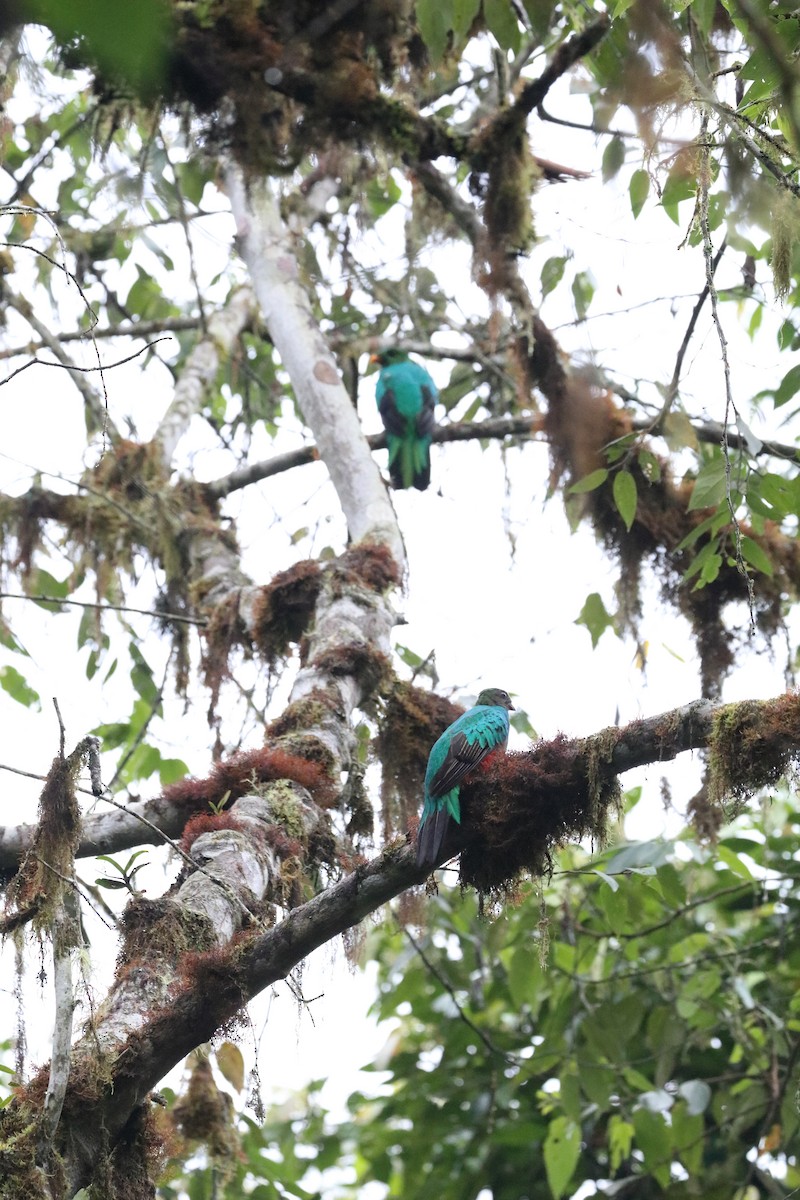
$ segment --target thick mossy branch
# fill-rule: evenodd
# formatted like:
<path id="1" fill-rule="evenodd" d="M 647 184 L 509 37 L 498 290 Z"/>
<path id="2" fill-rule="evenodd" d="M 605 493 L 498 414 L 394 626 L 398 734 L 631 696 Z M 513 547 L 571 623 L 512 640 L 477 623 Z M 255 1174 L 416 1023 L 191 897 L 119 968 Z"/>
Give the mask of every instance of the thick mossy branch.
<path id="1" fill-rule="evenodd" d="M 786 776 L 800 755 L 800 697 L 792 693 L 769 701 L 751 701 L 714 708 L 707 700 L 623 727 L 610 727 L 588 738 L 570 740 L 561 735 L 524 753 L 513 753 L 493 763 L 481 776 L 462 786 L 463 836 L 460 877 L 463 884 L 500 897 L 514 895 L 521 874 L 541 875 L 549 869 L 553 854 L 563 843 L 588 837 L 602 845 L 610 809 L 615 816 L 621 798 L 617 774 L 638 765 L 667 760 L 688 749 L 708 748 L 709 780 L 707 803 L 718 810 L 728 802 L 737 805 Z M 706 813 L 694 812 L 703 831 L 715 828 Z"/>

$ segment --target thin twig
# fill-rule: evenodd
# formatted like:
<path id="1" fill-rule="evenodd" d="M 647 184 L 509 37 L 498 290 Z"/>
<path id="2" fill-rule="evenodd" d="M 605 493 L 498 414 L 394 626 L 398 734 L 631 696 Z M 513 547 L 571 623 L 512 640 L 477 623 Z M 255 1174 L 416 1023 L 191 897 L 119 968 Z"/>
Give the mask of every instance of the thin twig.
<path id="1" fill-rule="evenodd" d="M 711 180 L 711 143 L 708 136 L 709 108 L 706 104 L 703 109 L 701 124 L 700 177 L 698 183 L 698 208 L 706 270 L 706 284 L 711 302 L 712 318 L 718 337 L 723 368 L 726 401 L 723 426 L 722 445 L 725 467 L 726 495 L 734 536 L 734 556 L 737 569 L 744 579 L 747 589 L 751 636 L 755 633 L 755 595 L 753 582 L 745 564 L 742 552 L 742 535 L 733 501 L 730 447 L 728 436 L 728 425 L 732 413 L 738 416 L 731 389 L 730 365 L 727 352 L 727 340 L 723 331 L 718 309 L 718 298 L 714 281 L 714 257 L 710 231 L 708 205 Z"/>
<path id="2" fill-rule="evenodd" d="M 39 593 L 33 594 L 16 593 L 0 591 L 0 599 L 15 599 L 33 601 L 39 603 L 51 603 L 55 605 L 69 605 L 97 611 L 129 612 L 149 616 L 160 621 L 189 624 L 194 626 L 203 627 L 207 624 L 207 620 L 203 618 L 197 618 L 171 612 L 159 611 L 132 606 L 107 603 L 86 602 L 68 598 L 57 597 Z"/>
<path id="3" fill-rule="evenodd" d="M 62 759 L 64 758 L 65 748 L 65 728 L 57 698 L 53 696 L 52 700 L 57 716 L 60 733 L 60 755 Z"/>
<path id="4" fill-rule="evenodd" d="M 104 371 L 110 370 L 132 361 L 160 342 L 173 339 L 165 336 L 153 340 L 126 357 L 113 362 L 92 367 L 79 366 L 63 355 L 66 361 L 58 362 L 52 362 L 35 357 L 28 362 L 12 371 L 0 382 L 1 387 L 26 370 L 36 365 L 61 368 L 78 373 L 88 373 L 99 372 L 102 378 Z M 76 385 L 87 400 L 87 407 L 92 408 L 92 412 L 96 416 L 96 410 L 89 402 L 87 398 L 87 391 L 88 385 L 82 386 L 76 379 Z M 33 327 L 38 329 L 38 324 L 32 322 Z"/>
<path id="5" fill-rule="evenodd" d="M 457 1010 L 459 1017 L 482 1042 L 491 1054 L 511 1063 L 516 1066 L 522 1066 L 524 1061 L 513 1055 L 496 1047 L 487 1034 L 469 1018 L 457 998 L 453 986 L 426 954 L 419 942 L 415 939 L 408 928 L 404 928 L 403 932 L 428 971 L 446 991 L 451 998 Z"/>
<path id="6" fill-rule="evenodd" d="M 48 776 L 35 773 L 19 768 L 5 764 L 0 763 L 0 770 L 2 770 L 35 780 L 43 782 L 47 780 Z M 94 792 L 89 789 L 79 787 L 75 789 L 88 795 L 94 795 Z"/>
<path id="7" fill-rule="evenodd" d="M 652 433 L 659 433 L 677 395 L 683 362 L 696 326 L 702 308 L 709 295 L 709 287 L 706 283 L 694 306 L 677 355 L 672 377 L 666 391 L 664 403 L 652 424 L 651 429 Z M 727 238 L 724 238 L 711 264 L 711 271 L 712 279 L 727 245 Z"/>
<path id="8" fill-rule="evenodd" d="M 140 338 L 155 334 L 192 331 L 197 329 L 200 324 L 200 317 L 180 317 L 138 322 L 126 322 L 89 331 L 84 329 L 74 330 L 59 335 L 59 342 L 84 341 L 88 338 L 100 339 L 132 337 Z M 0 360 L 34 354 L 48 345 L 45 341 L 39 340 L 16 346 L 0 349 Z"/>
<path id="9" fill-rule="evenodd" d="M 196 267 L 194 249 L 184 197 L 180 182 L 179 174 L 169 155 L 169 144 L 161 129 L 159 129 L 160 139 L 166 160 L 172 172 L 174 186 L 178 204 L 179 218 L 183 231 L 188 251 L 190 274 L 195 291 L 200 317 L 200 322 L 203 333 L 207 335 L 207 326 L 202 293 Z"/>

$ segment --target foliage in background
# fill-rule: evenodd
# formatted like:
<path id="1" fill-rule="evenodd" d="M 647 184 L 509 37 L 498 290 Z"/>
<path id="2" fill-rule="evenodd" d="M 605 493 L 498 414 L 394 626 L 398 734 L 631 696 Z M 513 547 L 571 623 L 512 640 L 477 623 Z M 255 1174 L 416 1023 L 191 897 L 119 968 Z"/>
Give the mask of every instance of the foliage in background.
<path id="1" fill-rule="evenodd" d="M 565 850 L 552 878 L 492 924 L 478 918 L 474 899 L 445 888 L 429 902 L 425 934 L 384 926 L 370 935 L 366 952 L 380 964 L 376 1016 L 390 1023 L 386 1045 L 376 1064 L 355 1064 L 374 1075 L 365 1091 L 350 1095 L 347 1118 L 326 1109 L 320 1080 L 269 1111 L 263 1128 L 241 1123 L 241 1154 L 222 1196 L 297 1196 L 355 1197 L 369 1195 L 457 1200 L 556 1200 L 592 1183 L 586 1195 L 756 1200 L 761 1195 L 787 1195 L 800 1185 L 797 1160 L 800 1033 L 797 846 L 800 818 L 783 795 L 751 819 L 734 825 L 712 850 L 687 834 L 671 842 L 618 843 L 596 856 Z M 209 1196 L 207 1174 L 189 1187 L 192 1197 Z M 162 1189 L 165 1200 L 181 1195 L 176 1182 Z"/>

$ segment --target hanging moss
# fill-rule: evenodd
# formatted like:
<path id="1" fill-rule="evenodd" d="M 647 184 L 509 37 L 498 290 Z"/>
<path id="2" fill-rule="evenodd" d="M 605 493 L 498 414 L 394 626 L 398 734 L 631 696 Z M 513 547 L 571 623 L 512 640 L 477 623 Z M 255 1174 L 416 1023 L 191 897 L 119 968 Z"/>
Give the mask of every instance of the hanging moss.
<path id="1" fill-rule="evenodd" d="M 715 713 L 708 753 L 708 793 L 711 804 L 731 804 L 735 811 L 759 790 L 774 786 L 783 778 L 800 756 L 800 701 L 796 695 L 788 694 L 771 702 L 745 702 L 723 706 Z"/>
<path id="2" fill-rule="evenodd" d="M 240 1149 L 240 1140 L 237 1130 L 232 1098 L 217 1087 L 208 1058 L 200 1052 L 196 1052 L 187 1089 L 171 1111 L 176 1126 L 184 1138 L 203 1144 L 223 1180 L 232 1171 Z"/>
<path id="3" fill-rule="evenodd" d="M 85 758 L 80 747 L 68 757 L 57 755 L 52 764 L 40 796 L 38 821 L 32 846 L 25 855 L 17 873 L 8 886 L 6 894 L 6 914 L 0 923 L 3 932 L 7 933 L 30 921 L 38 932 L 49 930 L 55 909 L 62 903 L 63 890 L 73 873 L 75 853 L 80 835 L 80 808 L 75 791 L 76 777 Z"/>
<path id="4" fill-rule="evenodd" d="M 531 360 L 531 376 L 539 382 L 550 403 L 545 423 L 554 460 L 550 486 L 554 488 L 565 472 L 573 483 L 601 468 L 610 468 L 607 480 L 586 495 L 570 498 L 572 514 L 588 517 L 600 542 L 619 561 L 619 617 L 622 625 L 636 636 L 641 616 L 640 583 L 644 568 L 655 570 L 661 581 L 663 596 L 689 620 L 700 662 L 703 695 L 718 698 L 723 680 L 735 660 L 737 645 L 747 632 L 733 633 L 725 626 L 724 613 L 731 602 L 748 602 L 748 587 L 735 562 L 735 535 L 730 523 L 720 531 L 722 561 L 717 578 L 697 589 L 697 577 L 685 575 L 703 541 L 693 542 L 692 535 L 713 511 L 705 508 L 690 509 L 693 481 L 674 481 L 667 462 L 653 453 L 643 436 L 633 432 L 629 415 L 615 404 L 610 394 L 599 390 L 580 378 L 568 378 L 559 362 L 553 336 L 537 327 L 541 335 Z M 773 566 L 773 575 L 755 571 L 751 577 L 754 596 L 754 621 L 767 642 L 781 629 L 785 597 L 800 595 L 800 545 L 771 522 L 758 534 L 745 522 L 740 522 L 740 535 L 757 539 Z M 621 516 L 614 497 L 614 477 L 623 468 L 634 478 L 637 492 L 636 512 L 630 530 Z M 605 448 L 628 440 L 629 456 L 610 464 Z"/>
<path id="5" fill-rule="evenodd" d="M 224 680 L 230 676 L 230 666 L 231 654 L 235 647 L 242 647 L 249 652 L 253 644 L 240 615 L 238 594 L 232 594 L 214 607 L 203 633 L 203 651 L 201 661 L 203 680 L 210 692 L 209 719 L 215 719 L 219 694 Z"/>
<path id="6" fill-rule="evenodd" d="M 461 786 L 463 836 L 466 844 L 461 854 L 460 883 L 506 903 L 516 896 L 523 876 L 540 876 L 550 871 L 553 852 L 564 842 L 590 837 L 598 844 L 603 844 L 609 811 L 617 812 L 621 796 L 618 780 L 610 765 L 615 730 L 598 746 L 595 739 L 570 740 L 561 735 L 522 754 L 513 752 L 494 762 L 476 778 Z"/>
<path id="7" fill-rule="evenodd" d="M 372 745 L 382 768 L 381 797 L 384 841 L 388 841 L 399 831 L 403 831 L 415 822 L 422 804 L 424 776 L 431 747 L 448 726 L 463 713 L 464 709 L 432 693 L 403 682 L 395 682 L 386 695 L 384 703 L 378 714 L 379 732 Z"/>
<path id="8" fill-rule="evenodd" d="M 291 643 L 298 643 L 312 621 L 322 582 L 321 568 L 315 560 L 304 560 L 275 576 L 269 584 L 261 590 L 253 606 L 252 634 L 254 642 L 267 662 L 273 665 L 288 653 Z"/>
<path id="9" fill-rule="evenodd" d="M 336 568 L 349 578 L 354 576 L 357 580 L 376 592 L 382 593 L 400 585 L 401 581 L 399 569 L 388 547 L 383 543 L 375 543 L 366 539 L 349 547 L 338 561 Z"/>
<path id="10" fill-rule="evenodd" d="M 350 676 L 358 682 L 364 695 L 369 695 L 383 690 L 392 676 L 392 663 L 385 654 L 374 649 L 370 643 L 365 641 L 338 645 L 322 651 L 313 658 L 313 666 L 320 670 L 333 676 Z"/>

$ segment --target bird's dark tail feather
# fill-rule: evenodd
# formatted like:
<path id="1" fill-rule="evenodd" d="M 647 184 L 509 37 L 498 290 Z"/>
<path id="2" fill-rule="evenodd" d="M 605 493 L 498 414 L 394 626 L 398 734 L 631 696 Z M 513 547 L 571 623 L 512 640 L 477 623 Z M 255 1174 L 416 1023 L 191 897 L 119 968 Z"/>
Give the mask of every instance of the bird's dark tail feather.
<path id="1" fill-rule="evenodd" d="M 404 480 L 401 460 L 398 458 L 390 464 L 389 471 L 393 489 L 402 490 L 408 486 Z M 430 484 L 431 476 L 430 461 L 424 468 L 416 472 L 410 485 L 421 491 L 426 490 Z"/>
<path id="2" fill-rule="evenodd" d="M 447 832 L 451 822 L 451 817 L 447 810 L 444 808 L 437 811 L 421 825 L 418 833 L 417 852 L 417 867 L 433 867 L 438 863 Z"/>

